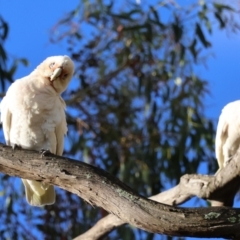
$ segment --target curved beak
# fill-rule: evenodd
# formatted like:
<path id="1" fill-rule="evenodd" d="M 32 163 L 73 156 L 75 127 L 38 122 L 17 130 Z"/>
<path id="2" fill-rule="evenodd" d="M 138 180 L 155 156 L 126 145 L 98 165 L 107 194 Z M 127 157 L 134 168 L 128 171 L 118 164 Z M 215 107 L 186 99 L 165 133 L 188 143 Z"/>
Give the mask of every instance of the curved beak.
<path id="1" fill-rule="evenodd" d="M 51 76 L 50 77 L 50 81 L 53 81 L 60 76 L 62 72 L 62 68 L 56 68 L 53 72 Z"/>

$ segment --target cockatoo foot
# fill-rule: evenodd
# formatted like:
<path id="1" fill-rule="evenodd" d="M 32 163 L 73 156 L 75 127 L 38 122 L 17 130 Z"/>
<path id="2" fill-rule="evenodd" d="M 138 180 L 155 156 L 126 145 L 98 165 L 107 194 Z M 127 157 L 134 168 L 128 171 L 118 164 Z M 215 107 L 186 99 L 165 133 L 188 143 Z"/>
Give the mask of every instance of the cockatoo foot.
<path id="1" fill-rule="evenodd" d="M 14 144 L 13 143 L 12 148 L 13 150 L 22 149 L 22 147 L 20 145 Z"/>
<path id="2" fill-rule="evenodd" d="M 45 156 L 49 156 L 51 154 L 50 150 L 46 149 L 48 150 L 42 149 L 38 152 L 41 154 L 41 158 L 43 158 Z"/>
<path id="3" fill-rule="evenodd" d="M 230 162 L 233 158 L 233 156 L 232 156 L 228 158 L 224 164 L 224 168 L 227 164 L 231 163 Z"/>

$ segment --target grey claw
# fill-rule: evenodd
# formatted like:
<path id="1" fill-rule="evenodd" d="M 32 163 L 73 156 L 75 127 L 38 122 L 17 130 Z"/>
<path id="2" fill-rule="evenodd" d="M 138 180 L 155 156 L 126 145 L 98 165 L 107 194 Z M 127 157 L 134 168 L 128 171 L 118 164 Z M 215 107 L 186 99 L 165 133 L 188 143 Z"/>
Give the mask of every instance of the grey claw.
<path id="1" fill-rule="evenodd" d="M 46 149 L 42 149 L 39 151 L 41 155 L 41 158 L 45 157 L 43 156 L 48 156 L 50 153 L 51 155 L 51 153 L 49 149 L 45 150 Z"/>
<path id="2" fill-rule="evenodd" d="M 13 150 L 22 149 L 22 147 L 20 145 L 14 144 L 13 143 L 12 148 Z"/>

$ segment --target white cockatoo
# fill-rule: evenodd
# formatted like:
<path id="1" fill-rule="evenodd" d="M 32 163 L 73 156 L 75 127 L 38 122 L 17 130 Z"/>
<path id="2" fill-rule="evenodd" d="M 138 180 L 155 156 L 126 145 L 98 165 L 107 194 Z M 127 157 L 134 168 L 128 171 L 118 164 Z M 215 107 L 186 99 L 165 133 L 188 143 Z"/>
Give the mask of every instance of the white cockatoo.
<path id="1" fill-rule="evenodd" d="M 1 115 L 1 121 L 3 125 L 3 129 L 5 140 L 7 145 L 15 146 L 19 146 L 25 149 L 40 150 L 44 149 L 58 155 L 62 155 L 64 143 L 64 136 L 67 132 L 67 128 L 65 112 L 65 103 L 61 96 L 61 94 L 67 87 L 73 75 L 74 69 L 74 64 L 68 56 L 54 56 L 48 58 L 44 61 L 29 75 L 15 81 L 9 88 L 0 105 Z M 25 188 L 26 196 L 28 203 L 34 206 L 41 206 L 55 203 L 55 191 L 53 186 L 48 184 L 37 181 L 22 179 Z"/>
<path id="2" fill-rule="evenodd" d="M 215 144 L 215 151 L 219 166 L 219 170 L 224 167 L 225 167 L 227 163 L 236 153 L 240 145 L 240 100 L 229 103 L 222 110 L 222 112 L 219 118 L 216 135 Z"/>

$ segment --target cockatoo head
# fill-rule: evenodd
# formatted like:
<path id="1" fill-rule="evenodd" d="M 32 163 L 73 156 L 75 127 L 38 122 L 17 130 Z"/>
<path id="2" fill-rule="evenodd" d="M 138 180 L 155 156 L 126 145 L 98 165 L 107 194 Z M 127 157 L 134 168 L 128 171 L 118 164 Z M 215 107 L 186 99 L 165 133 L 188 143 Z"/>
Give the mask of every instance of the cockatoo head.
<path id="1" fill-rule="evenodd" d="M 46 84 L 52 86 L 55 91 L 60 94 L 66 89 L 73 75 L 74 71 L 74 64 L 72 60 L 67 56 L 51 56 L 53 57 L 49 57 L 45 60 L 38 66 L 36 70 L 44 77 L 44 84 Z"/>

